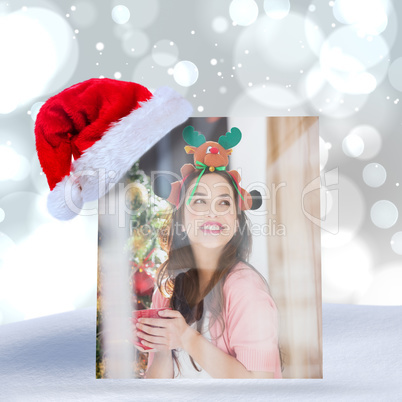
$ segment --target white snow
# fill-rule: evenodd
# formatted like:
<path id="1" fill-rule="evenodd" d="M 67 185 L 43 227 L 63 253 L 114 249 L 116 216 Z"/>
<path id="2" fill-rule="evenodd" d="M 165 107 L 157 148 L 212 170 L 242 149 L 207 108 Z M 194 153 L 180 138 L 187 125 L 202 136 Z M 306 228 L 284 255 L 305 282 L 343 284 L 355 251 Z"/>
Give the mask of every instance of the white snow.
<path id="1" fill-rule="evenodd" d="M 177 400 L 181 401 L 194 400 L 245 400 L 333 401 L 346 400 L 360 401 L 397 400 L 402 394 L 400 375 L 402 371 L 402 306 L 383 307 L 334 304 L 323 304 L 324 356 L 324 379 L 304 380 L 157 380 L 100 380 L 95 378 L 95 353 L 96 311 L 94 307 L 0 326 L 0 401 L 60 401 L 81 400 L 90 401 Z"/>

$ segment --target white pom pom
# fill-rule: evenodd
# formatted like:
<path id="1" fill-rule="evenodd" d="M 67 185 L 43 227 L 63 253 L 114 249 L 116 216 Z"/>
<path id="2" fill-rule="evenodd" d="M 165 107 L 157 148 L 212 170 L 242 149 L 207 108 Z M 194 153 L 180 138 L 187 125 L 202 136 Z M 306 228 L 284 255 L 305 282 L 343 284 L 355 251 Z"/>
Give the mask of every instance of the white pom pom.
<path id="1" fill-rule="evenodd" d="M 68 220 L 73 218 L 78 214 L 79 214 L 84 204 L 81 193 L 82 191 L 78 179 L 73 176 L 66 176 L 62 181 L 58 183 L 54 189 L 50 193 L 47 200 L 47 207 L 50 214 L 57 219 L 62 220 Z"/>

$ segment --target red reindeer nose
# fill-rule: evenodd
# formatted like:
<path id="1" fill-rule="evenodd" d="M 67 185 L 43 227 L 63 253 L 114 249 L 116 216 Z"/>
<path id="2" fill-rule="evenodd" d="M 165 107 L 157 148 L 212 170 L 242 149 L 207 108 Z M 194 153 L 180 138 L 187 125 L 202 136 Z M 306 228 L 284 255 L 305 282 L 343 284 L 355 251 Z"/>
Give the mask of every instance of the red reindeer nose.
<path id="1" fill-rule="evenodd" d="M 210 150 L 211 153 L 213 154 L 217 154 L 219 153 L 219 149 L 215 147 L 211 147 Z"/>

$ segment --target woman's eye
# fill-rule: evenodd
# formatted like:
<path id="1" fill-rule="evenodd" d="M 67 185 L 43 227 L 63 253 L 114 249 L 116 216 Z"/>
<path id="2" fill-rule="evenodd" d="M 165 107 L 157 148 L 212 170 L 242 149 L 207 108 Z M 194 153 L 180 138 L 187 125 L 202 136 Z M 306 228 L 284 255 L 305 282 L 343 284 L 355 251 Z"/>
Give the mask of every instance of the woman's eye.
<path id="1" fill-rule="evenodd" d="M 201 199 L 196 199 L 195 201 L 194 199 L 194 204 L 196 204 L 199 202 L 197 201 L 202 201 L 200 202 L 205 204 L 205 200 Z M 225 203 L 225 205 L 230 206 L 230 201 L 225 200 L 221 202 Z"/>

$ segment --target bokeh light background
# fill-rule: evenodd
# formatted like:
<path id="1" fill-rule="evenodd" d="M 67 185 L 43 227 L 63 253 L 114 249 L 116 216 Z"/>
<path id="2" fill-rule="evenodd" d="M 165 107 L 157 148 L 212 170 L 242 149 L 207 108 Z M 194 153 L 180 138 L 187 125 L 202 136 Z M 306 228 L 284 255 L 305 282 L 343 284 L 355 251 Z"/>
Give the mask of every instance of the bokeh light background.
<path id="1" fill-rule="evenodd" d="M 97 220 L 96 203 L 86 205 L 86 211 L 72 221 L 60 222 L 52 218 L 46 210 L 47 183 L 36 156 L 34 137 L 34 121 L 40 108 L 47 98 L 76 83 L 94 77 L 106 77 L 141 83 L 152 90 L 163 85 L 170 85 L 194 104 L 195 116 L 272 116 L 319 115 L 320 121 L 321 184 L 321 219 L 340 217 L 336 230 L 322 230 L 323 302 L 388 305 L 402 305 L 402 101 L 402 2 L 387 0 L 250 0 L 158 1 L 118 0 L 98 2 L 94 0 L 61 1 L 31 0 L 0 1 L 0 324 L 96 305 Z M 325 180 L 329 172 L 337 172 L 335 183 L 329 187 Z"/>

